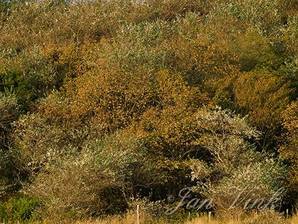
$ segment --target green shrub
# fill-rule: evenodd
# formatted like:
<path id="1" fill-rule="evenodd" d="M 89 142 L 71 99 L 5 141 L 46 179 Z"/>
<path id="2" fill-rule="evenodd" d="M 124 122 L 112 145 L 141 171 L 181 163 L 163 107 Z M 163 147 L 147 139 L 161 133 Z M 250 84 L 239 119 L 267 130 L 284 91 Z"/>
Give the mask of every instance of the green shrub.
<path id="1" fill-rule="evenodd" d="M 28 221 L 33 218 L 34 218 L 34 214 L 36 210 L 40 207 L 40 202 L 38 199 L 24 196 L 15 196 L 2 204 L 1 207 L 1 219 L 4 220 L 11 222 L 18 222 L 16 221 L 23 222 Z"/>
<path id="2" fill-rule="evenodd" d="M 8 220 L 8 216 L 5 206 L 4 207 L 3 203 L 1 203 L 0 208 L 0 218 L 2 222 L 7 222 Z"/>

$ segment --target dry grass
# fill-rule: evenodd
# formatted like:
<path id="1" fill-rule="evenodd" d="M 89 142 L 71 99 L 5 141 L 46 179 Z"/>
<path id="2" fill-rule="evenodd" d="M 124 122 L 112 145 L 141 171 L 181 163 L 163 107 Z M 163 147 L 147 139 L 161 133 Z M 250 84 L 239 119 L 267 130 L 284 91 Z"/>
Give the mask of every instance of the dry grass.
<path id="1" fill-rule="evenodd" d="M 290 222 L 292 224 L 297 224 L 298 222 L 298 215 L 297 215 L 293 217 Z"/>
<path id="2" fill-rule="evenodd" d="M 244 224 L 298 224 L 298 214 L 290 219 L 286 219 L 276 214 L 265 213 L 263 214 L 255 214 L 239 218 L 218 218 L 216 219 L 212 217 L 210 221 L 207 216 L 195 218 L 189 221 L 183 222 L 186 224 Z M 136 215 L 131 213 L 124 216 L 115 216 L 101 220 L 92 220 L 76 222 L 75 224 L 136 224 Z M 164 219 L 155 219 L 149 216 L 144 215 L 140 219 L 140 224 L 168 224 L 169 222 Z M 174 223 L 181 224 L 181 221 L 173 222 Z"/>
<path id="3" fill-rule="evenodd" d="M 101 220 L 95 221 L 94 220 L 79 222 L 75 224 L 135 224 L 136 222 L 136 216 L 133 214 L 129 214 L 125 216 L 116 216 L 104 219 L 105 220 Z M 145 219 L 143 216 L 140 220 L 141 223 L 145 223 Z"/>
<path id="4" fill-rule="evenodd" d="M 256 214 L 252 214 L 248 216 L 243 216 L 235 218 L 224 218 L 212 219 L 210 220 L 206 217 L 200 217 L 190 221 L 188 221 L 184 224 L 207 224 L 205 223 L 212 224 L 297 224 L 298 222 L 298 216 L 296 216 L 291 219 L 286 219 L 283 217 L 275 213 L 265 212 L 264 213 Z"/>

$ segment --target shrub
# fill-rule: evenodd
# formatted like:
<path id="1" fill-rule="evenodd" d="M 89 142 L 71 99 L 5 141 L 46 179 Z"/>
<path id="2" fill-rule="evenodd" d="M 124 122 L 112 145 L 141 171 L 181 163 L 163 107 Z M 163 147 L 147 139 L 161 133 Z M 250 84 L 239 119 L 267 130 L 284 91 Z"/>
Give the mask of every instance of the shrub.
<path id="1" fill-rule="evenodd" d="M 293 209 L 296 209 L 292 207 L 297 207 L 298 201 L 296 194 L 297 196 L 298 177 L 297 168 L 298 164 L 297 151 L 297 142 L 298 136 L 297 125 L 298 111 L 297 102 L 294 102 L 285 110 L 282 117 L 283 119 L 283 127 L 285 128 L 286 132 L 285 132 L 283 137 L 285 138 L 284 144 L 280 146 L 279 152 L 281 153 L 281 157 L 287 161 L 287 162 L 290 166 L 290 174 L 289 178 L 290 186 L 290 190 L 291 194 L 288 195 L 289 199 L 288 200 L 289 202 L 288 207 L 289 207 Z"/>
<path id="2" fill-rule="evenodd" d="M 59 46 L 50 46 L 44 47 L 35 47 L 18 53 L 11 49 L 3 49 L 4 53 L 0 56 L 2 63 L 0 69 L 0 81 L 1 85 L 0 90 L 9 89 L 13 90 L 17 98 L 18 103 L 24 108 L 21 109 L 27 109 L 36 100 L 47 95 L 51 91 L 60 87 L 63 83 L 64 78 L 71 73 L 70 72 L 76 63 L 76 58 L 73 57 L 72 46 L 68 45 L 61 49 Z M 66 56 L 65 51 L 68 51 Z"/>
<path id="3" fill-rule="evenodd" d="M 0 142 L 0 148 L 3 149 L 8 147 L 9 145 L 9 141 L 8 137 L 11 127 L 11 123 L 17 119 L 19 113 L 18 110 L 18 105 L 16 101 L 16 97 L 14 95 L 10 94 L 4 94 L 0 92 Z"/>
<path id="4" fill-rule="evenodd" d="M 40 205 L 40 201 L 35 198 L 32 198 L 24 196 L 16 196 L 10 199 L 1 206 L 1 214 L 0 218 L 3 220 L 11 222 L 23 222 L 28 221 L 33 218 L 34 218 L 34 213 Z"/>
<path id="5" fill-rule="evenodd" d="M 255 71 L 251 72 L 243 73 L 230 78 L 216 84 L 217 92 L 214 100 L 217 104 L 232 108 L 235 111 L 244 115 L 248 115 L 249 122 L 262 132 L 262 138 L 260 138 L 263 149 L 266 149 L 267 151 L 274 152 L 275 146 L 276 148 L 281 126 L 281 116 L 283 111 L 290 102 L 290 96 L 292 92 L 288 81 L 269 72 L 263 71 Z"/>
<path id="6" fill-rule="evenodd" d="M 173 104 L 199 104 L 204 101 L 206 97 L 198 91 L 186 86 L 182 78 L 167 71 L 163 71 L 152 74 L 148 72 L 135 75 L 118 72 L 109 73 L 104 70 L 100 73 L 88 74 L 80 77 L 74 81 L 69 82 L 64 93 L 54 93 L 44 100 L 40 102 L 38 110 L 39 112 L 24 116 L 17 123 L 15 135 L 16 142 L 27 162 L 33 164 L 38 167 L 52 159 L 47 156 L 49 155 L 64 153 L 67 147 L 74 149 L 78 149 L 82 146 L 84 141 L 91 136 L 95 138 L 100 138 L 113 133 L 118 130 L 127 127 L 134 122 L 138 121 L 142 115 L 151 107 L 161 108 Z M 97 87 L 97 83 L 101 83 L 101 88 Z"/>
<path id="7" fill-rule="evenodd" d="M 122 186 L 120 182 L 111 175 L 107 169 L 100 164 L 96 165 L 95 161 L 94 154 L 90 153 L 82 153 L 80 157 L 68 156 L 68 159 L 64 157 L 60 162 L 56 160 L 55 164 L 49 166 L 35 178 L 33 182 L 26 191 L 36 197 L 40 198 L 44 205 L 44 215 L 46 216 L 54 213 L 63 217 L 75 218 L 89 216 L 98 216 L 104 214 L 110 214 L 122 212 L 128 207 L 122 191 Z"/>
<path id="8" fill-rule="evenodd" d="M 19 114 L 19 107 L 17 103 L 16 98 L 13 94 L 5 94 L 0 92 L 0 198 L 4 197 L 8 194 L 14 191 L 18 188 L 19 183 L 17 180 L 18 176 L 20 178 L 22 171 L 22 167 L 21 163 L 18 158 L 18 154 L 16 150 L 11 146 L 13 145 L 11 137 L 12 127 L 12 123 L 18 118 Z"/>
<path id="9" fill-rule="evenodd" d="M 265 1 L 248 0 L 242 1 L 234 0 L 236 1 L 231 1 L 227 3 L 223 1 L 221 4 L 216 4 L 217 8 L 211 13 L 211 17 L 213 13 L 214 14 L 231 15 L 235 17 L 244 22 L 249 22 L 253 26 L 257 27 L 260 31 L 266 34 L 273 32 L 275 32 L 277 27 L 281 24 L 281 19 L 282 15 L 279 10 L 279 5 L 280 1 L 278 0 L 269 1 L 263 0 Z"/>
<path id="10" fill-rule="evenodd" d="M 210 184 L 206 189 L 208 197 L 212 199 L 217 211 L 231 209 L 242 209 L 246 211 L 255 210 L 263 211 L 269 209 L 278 210 L 282 208 L 282 203 L 287 193 L 286 185 L 287 169 L 280 164 L 272 160 L 267 160 L 263 161 L 252 161 L 246 165 L 237 164 L 234 171 L 232 171 L 215 184 Z M 255 157 L 254 160 L 258 160 Z"/>

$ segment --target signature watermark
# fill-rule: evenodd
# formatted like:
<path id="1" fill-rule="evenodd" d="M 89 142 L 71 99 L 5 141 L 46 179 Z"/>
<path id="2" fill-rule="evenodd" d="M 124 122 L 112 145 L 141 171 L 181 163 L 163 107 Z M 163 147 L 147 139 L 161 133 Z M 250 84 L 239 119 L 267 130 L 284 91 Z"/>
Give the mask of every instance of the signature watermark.
<path id="1" fill-rule="evenodd" d="M 245 210 L 250 210 L 254 209 L 259 210 L 272 209 L 276 209 L 280 206 L 281 202 L 281 196 L 285 193 L 285 189 L 281 188 L 274 192 L 271 197 L 261 198 L 255 197 L 253 194 L 253 189 L 244 188 L 243 190 L 235 194 L 234 198 L 231 198 L 230 203 L 224 209 L 230 210 L 236 208 L 242 208 Z M 201 199 L 193 196 L 192 193 L 191 188 L 184 188 L 180 190 L 178 195 L 179 199 L 179 203 L 174 207 L 166 209 L 166 215 L 170 215 L 176 212 L 179 208 L 184 208 L 188 210 L 193 210 L 197 211 L 202 210 L 211 210 L 215 204 L 213 199 Z"/>

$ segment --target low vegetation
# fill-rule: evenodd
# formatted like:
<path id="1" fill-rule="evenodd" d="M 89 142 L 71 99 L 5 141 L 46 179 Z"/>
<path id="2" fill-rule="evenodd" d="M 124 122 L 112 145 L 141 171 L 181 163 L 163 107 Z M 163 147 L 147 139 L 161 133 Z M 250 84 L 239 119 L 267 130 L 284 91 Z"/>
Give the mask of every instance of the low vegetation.
<path id="1" fill-rule="evenodd" d="M 137 204 L 141 206 L 141 223 L 207 223 L 204 214 L 213 213 L 210 223 L 244 224 L 261 223 L 293 224 L 297 222 L 298 188 L 297 132 L 298 128 L 298 28 L 298 4 L 296 0 L 216 0 L 212 1 L 196 0 L 85 0 L 1 0 L 0 8 L 0 220 L 11 223 L 76 223 L 106 223 L 135 223 L 135 209 Z"/>

